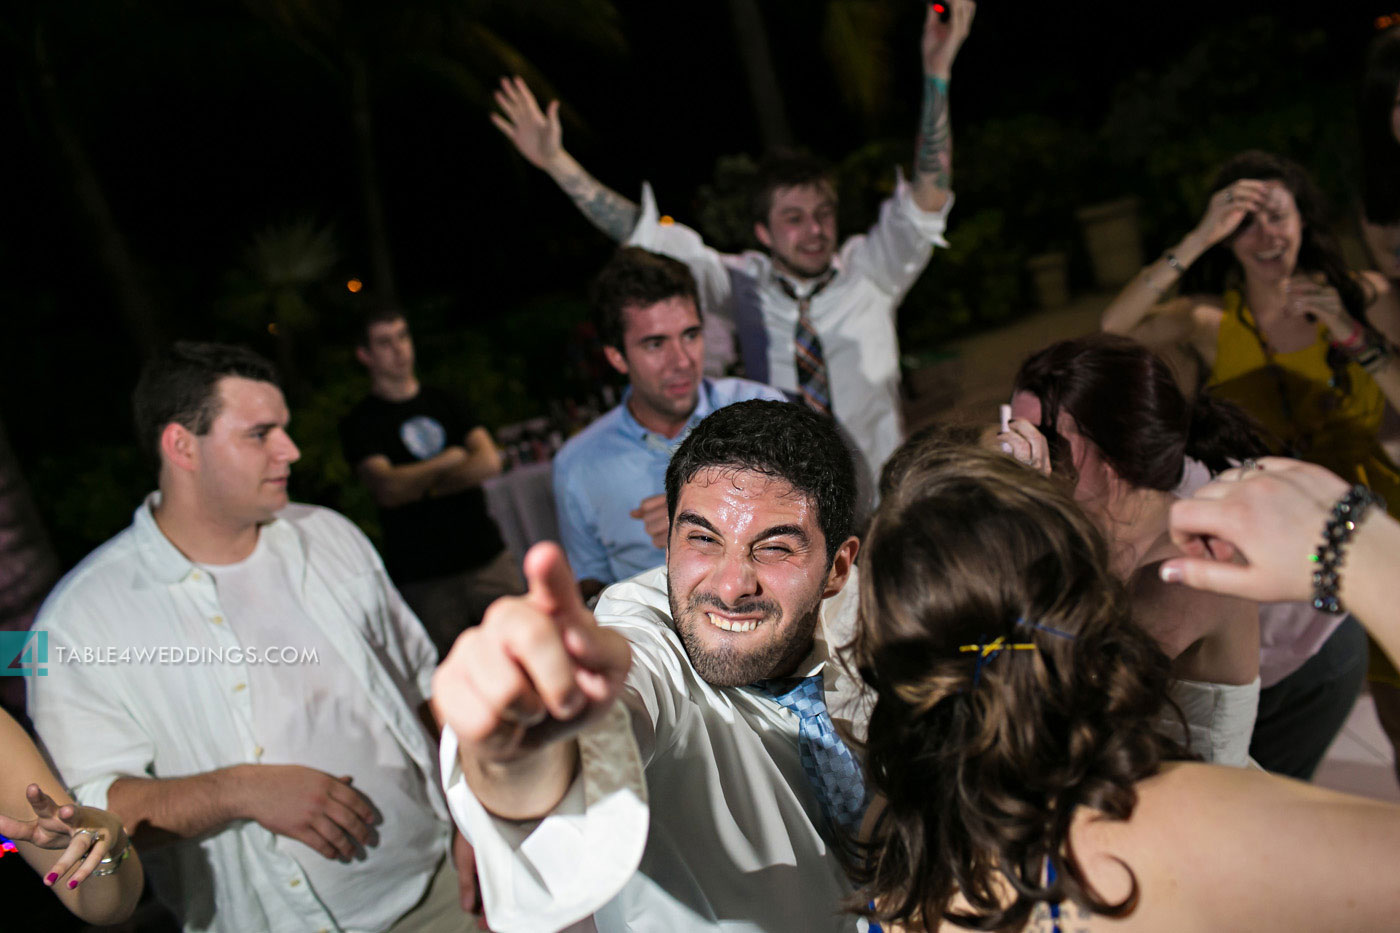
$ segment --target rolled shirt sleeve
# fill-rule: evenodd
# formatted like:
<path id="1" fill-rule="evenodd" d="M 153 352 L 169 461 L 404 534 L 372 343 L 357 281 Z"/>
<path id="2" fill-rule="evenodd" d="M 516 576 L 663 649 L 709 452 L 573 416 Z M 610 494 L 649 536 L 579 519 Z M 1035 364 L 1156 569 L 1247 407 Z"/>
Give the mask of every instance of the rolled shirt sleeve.
<path id="1" fill-rule="evenodd" d="M 933 247 L 949 248 L 944 236 L 948 214 L 955 200 L 951 193 L 941 210 L 933 212 L 924 211 L 913 199 L 911 186 L 897 168 L 895 193 L 882 203 L 879 218 L 865 236 L 851 239 L 844 259 L 853 269 L 865 272 L 883 289 L 893 295 L 902 295 L 917 279 L 929 261 Z"/>
<path id="2" fill-rule="evenodd" d="M 28 711 L 43 745 L 77 803 L 106 810 L 110 786 L 121 777 L 149 777 L 155 761 L 155 743 L 128 712 L 121 680 L 111 669 L 88 664 L 51 664 L 47 676 L 29 678 Z M 51 657 L 70 656 L 80 648 L 105 642 L 79 619 L 63 618 L 74 607 L 62 598 L 41 613 L 34 627 L 48 631 Z"/>
<path id="3" fill-rule="evenodd" d="M 538 822 L 517 822 L 500 819 L 487 812 L 467 786 L 458 763 L 458 742 L 450 727 L 443 730 L 440 764 L 450 810 L 458 827 L 475 848 L 483 905 L 494 929 L 507 933 L 552 933 L 588 918 L 618 894 L 637 870 L 648 838 L 649 816 L 645 778 L 628 706 L 619 700 L 598 722 L 580 734 L 580 772 L 556 809 Z"/>

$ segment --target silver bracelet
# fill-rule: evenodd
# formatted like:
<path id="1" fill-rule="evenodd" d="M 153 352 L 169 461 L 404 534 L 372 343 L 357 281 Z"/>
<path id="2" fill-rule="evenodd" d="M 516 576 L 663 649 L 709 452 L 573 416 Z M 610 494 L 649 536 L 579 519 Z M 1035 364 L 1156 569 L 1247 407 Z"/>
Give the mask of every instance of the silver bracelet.
<path id="1" fill-rule="evenodd" d="M 90 873 L 90 877 L 101 876 L 108 876 L 116 873 L 124 862 L 130 855 L 132 848 L 130 838 L 126 836 L 125 844 L 118 852 L 110 853 L 100 860 L 97 867 Z"/>
<path id="2" fill-rule="evenodd" d="M 1162 259 L 1180 276 L 1184 274 L 1185 269 L 1172 251 L 1168 251 L 1163 254 Z"/>

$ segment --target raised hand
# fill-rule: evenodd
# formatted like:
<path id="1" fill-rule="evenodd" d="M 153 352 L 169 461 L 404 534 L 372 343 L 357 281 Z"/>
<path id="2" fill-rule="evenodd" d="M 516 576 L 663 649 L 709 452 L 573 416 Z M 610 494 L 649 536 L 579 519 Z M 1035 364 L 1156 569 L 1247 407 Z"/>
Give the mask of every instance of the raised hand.
<path id="1" fill-rule="evenodd" d="M 661 493 L 642 500 L 637 508 L 629 512 L 630 517 L 641 520 L 647 533 L 655 547 L 665 550 L 668 544 L 669 526 L 669 516 L 665 494 Z"/>
<path id="2" fill-rule="evenodd" d="M 538 168 L 548 170 L 562 151 L 562 131 L 557 100 L 550 102 L 545 110 L 541 110 L 534 95 L 520 76 L 502 78 L 500 87 L 493 95 L 501 113 L 491 113 L 491 121 L 515 146 L 526 159 Z"/>
<path id="3" fill-rule="evenodd" d="M 1172 540 L 1191 556 L 1164 561 L 1160 572 L 1164 580 L 1222 594 L 1263 601 L 1306 601 L 1312 598 L 1312 553 L 1319 543 L 1332 506 L 1350 487 L 1347 483 L 1321 466 L 1273 457 L 1260 459 L 1257 467 L 1245 467 L 1224 471 L 1218 478 L 1172 506 L 1169 523 Z M 1222 553 L 1221 542 L 1229 545 L 1222 552 L 1238 555 L 1244 562 L 1214 559 Z"/>
<path id="4" fill-rule="evenodd" d="M 1013 457 L 1022 463 L 1048 476 L 1052 470 L 1048 442 L 1037 426 L 1024 419 L 1011 419 L 1005 432 L 997 433 L 988 440 L 986 446 L 996 449 Z"/>
<path id="5" fill-rule="evenodd" d="M 1252 179 L 1240 179 L 1216 192 L 1209 201 L 1205 212 L 1194 232 L 1203 250 L 1218 243 L 1235 231 L 1249 214 L 1263 211 L 1267 208 L 1268 190 L 1265 182 Z"/>
<path id="6" fill-rule="evenodd" d="M 112 853 L 121 851 L 128 843 L 122 825 L 114 814 L 99 809 L 68 804 L 60 806 L 35 783 L 26 788 L 26 799 L 35 813 L 35 820 L 22 821 L 0 814 L 0 835 L 42 848 L 65 850 L 44 878 L 45 884 L 51 886 L 72 873 L 66 880 L 67 888 L 75 888 L 97 868 L 101 859 Z"/>
<path id="7" fill-rule="evenodd" d="M 535 545 L 526 555 L 524 568 L 529 587 L 525 597 L 502 597 L 489 607 L 481 624 L 462 633 L 433 677 L 433 698 L 439 717 L 455 731 L 464 757 L 486 762 L 509 763 L 528 756 L 531 752 L 570 736 L 609 708 L 621 689 L 632 658 L 627 641 L 620 634 L 599 626 L 583 603 L 564 554 L 557 545 L 547 542 Z"/>
<path id="8" fill-rule="evenodd" d="M 951 11 L 948 23 L 943 23 L 932 2 L 928 7 L 921 44 L 922 59 L 926 75 L 947 78 L 950 74 L 953 63 L 960 48 L 969 33 L 976 10 L 976 3 L 971 0 L 937 0 L 950 5 Z"/>
<path id="9" fill-rule="evenodd" d="M 352 778 L 348 776 L 336 777 L 318 770 L 298 765 L 252 765 L 240 770 L 242 810 L 264 827 L 277 834 L 296 839 L 329 859 L 351 859 L 365 847 L 378 841 L 371 826 L 380 819 L 371 801 L 351 786 Z"/>

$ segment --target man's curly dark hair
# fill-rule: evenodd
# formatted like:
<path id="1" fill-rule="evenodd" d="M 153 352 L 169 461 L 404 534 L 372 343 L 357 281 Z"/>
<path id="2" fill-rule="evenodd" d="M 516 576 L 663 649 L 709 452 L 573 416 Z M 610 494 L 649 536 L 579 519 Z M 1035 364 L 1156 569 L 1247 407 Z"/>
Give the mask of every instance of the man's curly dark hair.
<path id="1" fill-rule="evenodd" d="M 853 532 L 857 481 L 851 453 L 830 418 L 796 403 L 762 400 L 750 400 L 729 405 L 710 414 L 696 426 L 671 457 L 665 480 L 669 518 L 674 519 L 681 488 L 701 471 L 713 468 L 735 472 L 748 471 L 783 480 L 816 505 L 818 524 L 825 536 L 828 565 L 839 547 Z"/>

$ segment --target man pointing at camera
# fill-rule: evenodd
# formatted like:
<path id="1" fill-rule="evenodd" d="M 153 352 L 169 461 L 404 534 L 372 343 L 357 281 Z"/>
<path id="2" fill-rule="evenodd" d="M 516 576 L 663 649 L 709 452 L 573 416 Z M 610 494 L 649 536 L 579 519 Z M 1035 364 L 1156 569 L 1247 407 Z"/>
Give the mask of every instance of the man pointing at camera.
<path id="1" fill-rule="evenodd" d="M 527 557 L 528 595 L 494 603 L 482 626 L 461 636 L 433 679 L 435 704 L 445 724 L 442 760 L 450 808 L 476 850 L 486 914 L 497 930 L 632 930 L 854 930 L 856 919 L 839 913 L 838 901 L 851 891 L 833 850 L 835 838 L 858 825 L 865 803 L 859 767 L 832 727 L 850 717 L 857 689 L 829 653 L 849 637 L 854 607 L 844 592 L 859 545 L 851 530 L 856 481 L 851 458 L 830 420 L 800 405 L 750 400 L 719 409 L 699 424 L 675 453 L 665 477 L 670 530 L 664 566 L 607 589 L 593 614 L 584 607 L 562 552 L 552 544 L 537 546 Z"/>

